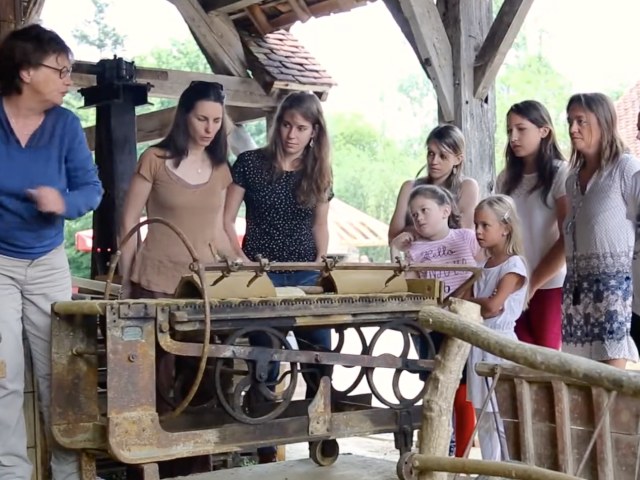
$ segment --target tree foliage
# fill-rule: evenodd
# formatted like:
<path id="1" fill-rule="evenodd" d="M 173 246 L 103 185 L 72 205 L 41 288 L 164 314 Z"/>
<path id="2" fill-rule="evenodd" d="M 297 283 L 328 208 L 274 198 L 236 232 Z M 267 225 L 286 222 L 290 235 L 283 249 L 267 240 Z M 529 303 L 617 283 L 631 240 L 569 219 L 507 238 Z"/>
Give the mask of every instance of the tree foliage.
<path id="1" fill-rule="evenodd" d="M 99 53 L 101 58 L 105 55 L 113 55 L 123 52 L 126 37 L 119 32 L 107 22 L 107 15 L 110 1 L 104 0 L 91 0 L 94 7 L 94 17 L 83 22 L 82 27 L 73 29 L 73 35 L 76 41 L 81 45 L 94 47 Z"/>

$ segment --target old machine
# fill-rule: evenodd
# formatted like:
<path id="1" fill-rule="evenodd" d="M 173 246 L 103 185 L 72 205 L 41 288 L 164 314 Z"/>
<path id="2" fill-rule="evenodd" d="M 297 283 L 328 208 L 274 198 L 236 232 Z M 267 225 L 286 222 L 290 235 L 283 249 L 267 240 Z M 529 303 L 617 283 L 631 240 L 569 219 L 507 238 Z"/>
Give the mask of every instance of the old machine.
<path id="1" fill-rule="evenodd" d="M 52 434 L 59 445 L 83 451 L 83 469 L 86 480 L 96 476 L 96 458 L 109 457 L 128 465 L 140 465 L 145 479 L 158 477 L 157 462 L 206 454 L 225 462 L 230 453 L 247 451 L 264 446 L 310 441 L 310 457 L 319 465 L 331 465 L 339 455 L 338 438 L 393 432 L 401 454 L 410 451 L 414 432 L 421 424 L 419 401 L 425 389 L 407 399 L 401 392 L 400 377 L 402 373 L 417 374 L 432 368 L 432 360 L 409 359 L 412 337 L 431 343 L 426 331 L 416 320 L 422 306 L 446 304 L 442 283 L 436 279 L 404 280 L 405 271 L 429 268 L 400 261 L 394 264 L 342 264 L 326 258 L 323 263 L 279 264 L 264 260 L 251 264 L 224 262 L 203 265 L 179 231 L 162 219 L 149 219 L 137 226 L 158 221 L 175 230 L 193 255 L 192 274 L 183 278 L 173 299 L 149 300 L 116 300 L 110 295 L 111 276 L 103 299 L 77 300 L 55 304 L 52 310 Z M 303 344 L 295 351 L 286 337 L 287 332 L 331 327 L 337 336 L 337 345 L 328 352 Z M 319 270 L 322 276 L 316 287 L 276 289 L 267 276 L 268 271 Z M 162 351 L 192 362 L 166 391 L 156 390 L 156 364 Z M 374 353 L 384 332 L 398 331 L 404 340 L 398 356 Z M 353 383 L 341 391 L 332 386 L 330 368 L 339 365 L 359 370 Z M 293 395 L 302 372 L 307 384 L 315 384 L 316 396 L 309 400 L 294 400 Z M 446 266 L 434 268 L 453 274 L 471 271 L 473 276 L 459 290 L 468 289 L 480 271 L 476 268 Z M 270 361 L 285 362 L 289 367 L 274 383 L 267 382 Z M 343 352 L 346 333 L 352 328 L 360 342 L 358 354 Z M 246 337 L 258 333 L 266 334 L 271 340 L 271 347 L 250 347 Z M 392 370 L 391 385 L 382 388 L 373 376 L 378 369 Z M 173 408 L 159 415 L 156 406 L 159 396 Z M 310 364 L 328 369 L 322 378 L 314 378 Z M 365 378 L 371 393 L 353 394 Z M 109 268 L 112 277 L 119 256 L 117 252 Z M 384 391 L 391 391 L 396 398 L 386 398 Z M 382 406 L 371 405 L 374 397 Z"/>

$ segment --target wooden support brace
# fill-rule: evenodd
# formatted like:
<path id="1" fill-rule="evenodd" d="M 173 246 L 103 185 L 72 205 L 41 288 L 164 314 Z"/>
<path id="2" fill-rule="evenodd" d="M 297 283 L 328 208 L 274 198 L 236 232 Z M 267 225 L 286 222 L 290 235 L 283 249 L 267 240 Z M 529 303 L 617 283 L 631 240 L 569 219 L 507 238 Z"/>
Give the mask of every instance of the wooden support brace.
<path id="1" fill-rule="evenodd" d="M 399 0 L 403 12 L 408 21 L 423 63 L 436 90 L 441 110 L 445 121 L 454 121 L 453 57 L 449 39 L 436 4 L 431 0 Z"/>
<path id="2" fill-rule="evenodd" d="M 151 68 L 137 67 L 137 81 L 141 83 L 150 82 L 153 86 L 148 95 L 152 97 L 177 99 L 192 81 L 196 80 L 220 83 L 224 88 L 226 96 L 226 104 L 230 106 L 271 109 L 276 107 L 276 100 L 265 93 L 263 89 L 255 79 L 205 73 Z M 95 64 L 89 62 L 77 61 L 74 65 L 74 71 L 71 76 L 75 88 L 82 88 L 95 85 L 96 81 L 95 76 L 90 74 Z"/>
<path id="3" fill-rule="evenodd" d="M 197 0 L 169 0 L 176 7 L 191 30 L 198 43 L 199 43 L 216 73 L 248 78 L 247 66 L 243 48 L 238 33 L 226 14 L 215 13 L 207 14 Z"/>
<path id="4" fill-rule="evenodd" d="M 156 111 L 140 115 L 136 118 L 137 136 L 137 143 L 143 143 L 155 141 L 164 137 L 168 132 L 172 124 L 175 112 L 175 107 Z M 230 132 L 236 125 L 245 123 L 265 117 L 267 113 L 263 110 L 227 107 L 226 109 L 230 118 L 228 119 L 227 124 Z M 94 152 L 95 146 L 95 126 L 84 127 L 85 134 L 90 150 Z"/>
<path id="5" fill-rule="evenodd" d="M 423 400 L 423 422 L 420 434 L 420 454 L 428 455 L 446 456 L 451 438 L 451 423 L 453 402 L 459 385 L 463 369 L 468 357 L 471 345 L 453 337 L 448 337 L 444 342 L 435 360 L 435 366 L 427 382 L 427 387 Z M 476 304 L 458 299 L 451 299 L 450 312 L 434 306 L 425 307 L 420 313 L 420 323 L 428 322 L 437 319 L 444 319 L 443 313 L 448 317 L 459 318 L 465 318 L 469 322 L 481 323 L 480 307 Z M 428 472 L 423 472 L 418 476 L 419 480 L 447 480 L 447 474 Z"/>
<path id="6" fill-rule="evenodd" d="M 490 29 L 476 57 L 474 68 L 474 98 L 479 99 L 485 99 L 513 43 L 525 20 L 534 0 L 505 0 Z"/>
<path id="7" fill-rule="evenodd" d="M 30 0 L 27 5 L 24 12 L 24 16 L 23 23 L 25 25 L 37 22 L 40 18 L 40 16 L 44 6 L 45 0 Z"/>

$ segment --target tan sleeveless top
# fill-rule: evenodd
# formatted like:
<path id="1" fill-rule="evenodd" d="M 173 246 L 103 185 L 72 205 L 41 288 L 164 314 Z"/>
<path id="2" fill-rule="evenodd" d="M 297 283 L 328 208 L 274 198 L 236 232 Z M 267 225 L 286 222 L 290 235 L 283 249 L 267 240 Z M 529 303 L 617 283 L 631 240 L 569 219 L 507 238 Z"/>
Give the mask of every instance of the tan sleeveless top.
<path id="1" fill-rule="evenodd" d="M 213 245 L 215 237 L 225 232 L 216 232 L 216 225 L 221 223 L 219 217 L 223 216 L 224 192 L 232 181 L 228 164 L 215 166 L 208 181 L 199 185 L 191 185 L 169 169 L 166 160 L 152 155 L 142 157 L 137 165 L 136 172 L 153 185 L 146 205 L 147 217 L 159 217 L 169 221 L 180 229 L 193 245 L 201 261 L 208 263 L 213 262 L 210 244 Z M 190 273 L 189 266 L 192 260 L 186 248 L 176 234 L 166 226 L 159 224 L 151 224 L 144 242 L 134 262 L 131 277 L 132 281 L 151 291 L 173 294 L 182 275 Z"/>

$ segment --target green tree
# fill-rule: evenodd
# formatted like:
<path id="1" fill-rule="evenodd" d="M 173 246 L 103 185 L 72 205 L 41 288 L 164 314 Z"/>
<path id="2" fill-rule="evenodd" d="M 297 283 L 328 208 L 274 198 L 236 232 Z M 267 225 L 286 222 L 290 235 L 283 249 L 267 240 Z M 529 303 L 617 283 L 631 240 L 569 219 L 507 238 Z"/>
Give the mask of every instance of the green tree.
<path id="1" fill-rule="evenodd" d="M 506 115 L 509 109 L 513 104 L 526 100 L 536 100 L 542 103 L 549 110 L 561 148 L 566 153 L 570 148 L 570 142 L 566 125 L 566 103 L 572 92 L 572 86 L 570 81 L 557 71 L 541 53 L 530 53 L 525 37 L 519 37 L 514 45 L 514 54 L 510 62 L 505 64 L 501 70 L 496 81 L 496 111 L 497 115 L 496 142 L 496 167 L 499 172 L 504 166 L 504 151 L 507 143 L 506 124 Z"/>
<path id="2" fill-rule="evenodd" d="M 93 18 L 82 23 L 82 27 L 73 29 L 73 36 L 77 43 L 95 48 L 98 52 L 101 58 L 119 53 L 124 49 L 125 36 L 121 34 L 107 22 L 107 17 L 109 2 L 104 0 L 92 0 L 95 12 Z M 72 275 L 86 278 L 90 277 L 90 267 L 91 257 L 90 253 L 80 252 L 76 249 L 75 237 L 77 232 L 92 228 L 93 215 L 90 213 L 74 221 L 65 222 L 65 248 L 69 261 Z M 76 91 L 66 96 L 64 106 L 74 111 L 84 127 L 95 125 L 95 108 L 82 109 L 84 102 L 83 97 Z"/>
<path id="3" fill-rule="evenodd" d="M 101 58 L 105 55 L 115 55 L 121 53 L 124 48 L 124 44 L 126 37 L 119 32 L 107 22 L 107 15 L 110 1 L 100 0 L 91 0 L 94 7 L 94 18 L 84 21 L 81 28 L 74 28 L 73 35 L 78 44 L 94 47 L 99 53 Z"/>

